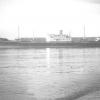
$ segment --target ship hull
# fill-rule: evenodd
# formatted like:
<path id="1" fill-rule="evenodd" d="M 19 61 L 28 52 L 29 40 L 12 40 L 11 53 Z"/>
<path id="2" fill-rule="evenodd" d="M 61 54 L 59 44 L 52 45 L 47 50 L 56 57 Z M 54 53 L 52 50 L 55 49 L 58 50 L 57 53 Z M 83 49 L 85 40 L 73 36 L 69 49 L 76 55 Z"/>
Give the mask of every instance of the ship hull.
<path id="1" fill-rule="evenodd" d="M 100 47 L 100 42 L 77 42 L 79 43 L 71 42 L 68 43 L 64 42 L 59 42 L 61 43 L 53 42 L 49 42 L 41 43 L 27 42 L 18 42 L 14 41 L 16 42 L 12 41 L 4 41 L 0 42 L 0 48 L 91 48 L 89 47 L 93 48 L 96 47 Z"/>

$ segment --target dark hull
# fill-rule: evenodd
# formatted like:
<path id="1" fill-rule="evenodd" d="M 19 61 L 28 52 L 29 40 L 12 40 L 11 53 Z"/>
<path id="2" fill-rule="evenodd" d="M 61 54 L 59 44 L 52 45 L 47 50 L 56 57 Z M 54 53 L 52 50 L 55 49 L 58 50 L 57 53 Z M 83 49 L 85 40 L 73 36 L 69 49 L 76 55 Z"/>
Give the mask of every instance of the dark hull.
<path id="1" fill-rule="evenodd" d="M 2 41 L 4 42 L 0 42 L 0 48 L 91 48 L 100 47 L 100 42 L 85 42 L 73 43 L 75 42 L 68 43 L 64 42 L 66 43 L 56 43 L 52 42 L 40 43 L 26 42 L 20 42 L 6 41 Z"/>

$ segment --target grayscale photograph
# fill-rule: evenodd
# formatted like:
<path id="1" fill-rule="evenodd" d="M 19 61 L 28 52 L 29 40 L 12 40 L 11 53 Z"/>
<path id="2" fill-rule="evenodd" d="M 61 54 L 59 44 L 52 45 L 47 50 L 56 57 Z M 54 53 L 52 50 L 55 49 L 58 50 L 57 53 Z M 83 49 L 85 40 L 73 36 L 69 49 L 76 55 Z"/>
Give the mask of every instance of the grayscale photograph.
<path id="1" fill-rule="evenodd" d="M 100 100 L 100 41 L 100 0 L 0 0 L 0 100 Z"/>

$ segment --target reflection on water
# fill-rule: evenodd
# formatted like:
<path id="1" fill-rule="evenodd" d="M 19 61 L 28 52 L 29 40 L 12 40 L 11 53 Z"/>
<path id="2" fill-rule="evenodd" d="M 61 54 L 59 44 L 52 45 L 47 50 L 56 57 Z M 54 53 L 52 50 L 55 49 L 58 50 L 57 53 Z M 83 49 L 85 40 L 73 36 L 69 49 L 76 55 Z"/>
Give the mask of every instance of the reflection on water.
<path id="1" fill-rule="evenodd" d="M 86 99 L 84 95 L 91 93 L 99 90 L 100 78 L 100 74 L 99 76 L 100 71 L 99 67 L 100 63 L 100 49 L 98 48 L 90 49 L 92 48 L 86 49 L 66 49 L 62 48 L 58 49 L 53 49 L 46 48 L 48 49 L 6 49 L 0 50 L 0 100 L 28 100 L 72 100 L 77 99 L 82 96 Z M 95 94 L 91 96 L 93 97 L 98 97 L 98 100 L 100 99 L 99 95 Z M 82 100 L 82 98 L 79 99 Z"/>

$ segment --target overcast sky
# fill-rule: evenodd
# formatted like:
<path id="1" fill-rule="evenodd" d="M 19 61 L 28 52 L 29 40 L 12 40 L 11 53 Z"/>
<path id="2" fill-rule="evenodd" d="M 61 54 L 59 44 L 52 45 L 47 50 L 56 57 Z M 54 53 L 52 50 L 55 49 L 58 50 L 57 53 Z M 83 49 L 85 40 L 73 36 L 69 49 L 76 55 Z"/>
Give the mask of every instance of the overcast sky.
<path id="1" fill-rule="evenodd" d="M 55 34 L 59 33 L 60 28 L 61 29 L 63 30 L 65 34 L 67 34 L 71 33 L 72 36 L 83 36 L 84 31 L 83 30 L 85 24 L 86 32 L 86 36 L 100 36 L 100 1 L 98 0 L 0 0 L 0 37 L 7 37 L 11 39 L 16 38 L 17 38 L 18 34 L 18 24 L 20 28 L 20 37 L 25 37 L 42 36 L 46 36 L 49 34 Z"/>

